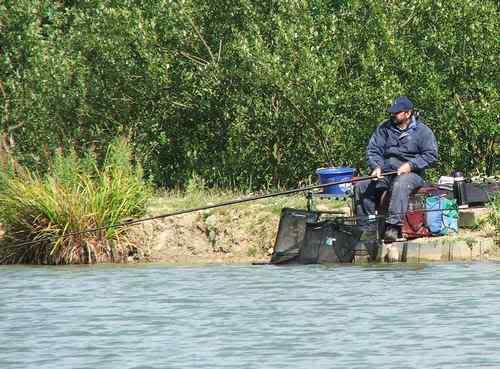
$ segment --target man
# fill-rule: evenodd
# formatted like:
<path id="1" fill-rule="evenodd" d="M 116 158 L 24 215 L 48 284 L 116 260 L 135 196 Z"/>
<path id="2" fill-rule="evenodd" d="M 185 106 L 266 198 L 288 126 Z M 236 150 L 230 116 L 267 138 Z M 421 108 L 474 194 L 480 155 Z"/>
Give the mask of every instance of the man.
<path id="1" fill-rule="evenodd" d="M 358 216 L 367 216 L 375 213 L 376 205 L 381 193 L 386 190 L 390 190 L 390 201 L 386 216 L 386 228 L 384 237 L 387 242 L 394 242 L 400 235 L 403 218 L 408 206 L 409 195 L 424 184 L 422 177 L 424 170 L 436 162 L 438 157 L 438 151 L 435 137 L 431 129 L 417 119 L 414 114 L 413 104 L 405 95 L 396 98 L 388 110 L 392 117 L 379 125 L 371 137 L 367 149 L 367 157 L 372 176 L 377 176 L 376 180 L 358 182 L 355 187 L 357 202 L 356 212 Z M 396 171 L 398 175 L 382 176 L 383 172 Z"/>

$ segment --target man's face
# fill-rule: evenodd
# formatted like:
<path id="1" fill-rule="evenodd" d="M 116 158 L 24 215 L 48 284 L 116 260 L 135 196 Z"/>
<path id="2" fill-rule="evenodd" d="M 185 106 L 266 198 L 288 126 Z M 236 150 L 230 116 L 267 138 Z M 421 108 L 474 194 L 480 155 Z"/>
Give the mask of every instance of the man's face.
<path id="1" fill-rule="evenodd" d="M 411 112 L 401 111 L 396 113 L 391 113 L 392 120 L 397 124 L 399 125 L 400 124 L 407 122 L 411 115 Z"/>

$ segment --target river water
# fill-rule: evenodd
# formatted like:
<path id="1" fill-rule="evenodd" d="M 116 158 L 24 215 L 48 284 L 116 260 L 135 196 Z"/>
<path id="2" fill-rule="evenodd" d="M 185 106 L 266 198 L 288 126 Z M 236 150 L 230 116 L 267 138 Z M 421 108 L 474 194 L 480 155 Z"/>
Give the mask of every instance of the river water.
<path id="1" fill-rule="evenodd" d="M 176 267 L 159 265 L 66 267 L 0 267 L 0 369 L 51 368 L 311 368 L 500 368 L 500 264 L 494 263 L 355 266 L 224 266 Z"/>

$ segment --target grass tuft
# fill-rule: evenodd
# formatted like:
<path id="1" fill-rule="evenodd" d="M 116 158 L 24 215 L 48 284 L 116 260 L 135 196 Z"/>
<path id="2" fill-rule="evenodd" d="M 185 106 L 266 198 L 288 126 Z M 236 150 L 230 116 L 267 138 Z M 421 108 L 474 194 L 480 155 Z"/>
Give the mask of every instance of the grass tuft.
<path id="1" fill-rule="evenodd" d="M 7 165 L 0 169 L 0 216 L 5 232 L 0 248 L 0 263 L 62 264 L 79 263 L 113 262 L 125 260 L 134 248 L 126 228 L 111 228 L 101 231 L 68 236 L 68 234 L 119 223 L 125 219 L 143 215 L 152 192 L 148 184 L 144 183 L 142 168 L 138 165 L 131 165 L 132 151 L 126 139 L 117 139 L 109 146 L 104 160 L 100 166 L 94 155 L 88 154 L 80 159 L 74 151 L 64 154 L 57 152 L 46 174 L 42 175 L 19 166 L 14 170 L 12 166 Z M 41 242 L 29 243 L 37 240 Z"/>

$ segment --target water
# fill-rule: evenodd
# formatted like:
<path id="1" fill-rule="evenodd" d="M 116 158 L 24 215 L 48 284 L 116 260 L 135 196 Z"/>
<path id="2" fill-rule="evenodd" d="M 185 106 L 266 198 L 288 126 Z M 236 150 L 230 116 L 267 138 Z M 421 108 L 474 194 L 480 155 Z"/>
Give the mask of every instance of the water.
<path id="1" fill-rule="evenodd" d="M 0 368 L 120 368 L 399 368 L 500 368 L 500 264 L 489 263 L 468 264 L 453 264 L 329 267 L 316 265 L 291 267 L 246 266 L 174 267 L 156 265 L 71 267 L 0 267 Z"/>

